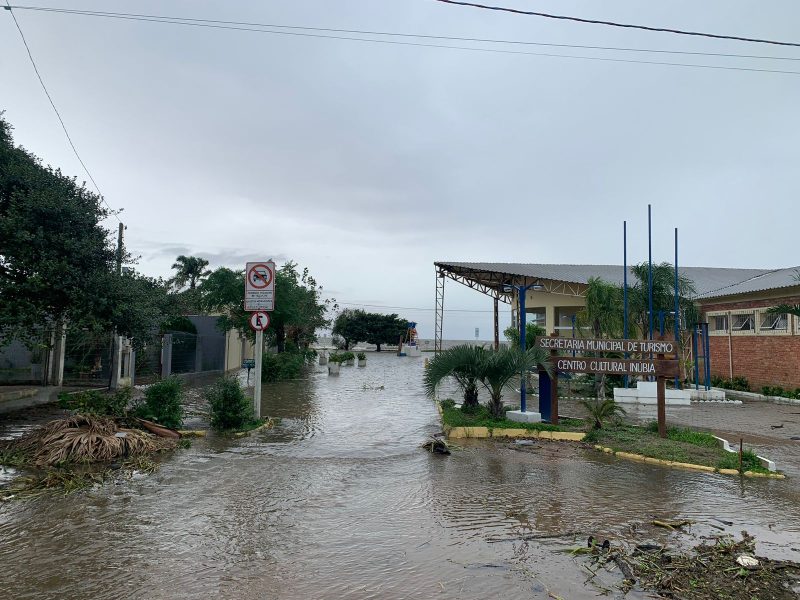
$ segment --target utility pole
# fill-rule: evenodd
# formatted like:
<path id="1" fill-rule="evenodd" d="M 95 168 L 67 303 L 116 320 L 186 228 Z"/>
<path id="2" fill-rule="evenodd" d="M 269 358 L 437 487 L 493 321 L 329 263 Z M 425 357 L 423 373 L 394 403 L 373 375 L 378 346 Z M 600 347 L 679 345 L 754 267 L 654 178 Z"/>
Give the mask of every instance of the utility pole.
<path id="1" fill-rule="evenodd" d="M 116 255 L 117 275 L 121 274 L 122 261 L 123 255 L 123 233 L 125 228 L 123 223 L 121 222 L 119 223 L 118 232 L 117 251 Z"/>
<path id="2" fill-rule="evenodd" d="M 121 355 L 121 345 L 118 338 L 116 328 L 113 329 L 111 339 L 111 348 L 109 366 L 110 366 L 109 381 L 108 389 L 111 389 L 114 381 L 115 355 L 118 354 L 117 347 L 120 344 L 120 350 L 119 354 Z M 118 234 L 116 256 L 116 272 L 119 277 L 121 273 L 123 251 L 123 234 L 125 227 L 121 220 L 118 227 Z"/>

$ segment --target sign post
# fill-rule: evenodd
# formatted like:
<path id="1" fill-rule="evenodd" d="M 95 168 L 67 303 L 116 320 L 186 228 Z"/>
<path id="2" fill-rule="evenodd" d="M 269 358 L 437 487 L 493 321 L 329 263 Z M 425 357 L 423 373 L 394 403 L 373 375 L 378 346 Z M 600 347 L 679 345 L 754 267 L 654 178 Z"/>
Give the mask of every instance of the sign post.
<path id="1" fill-rule="evenodd" d="M 649 379 L 655 377 L 657 385 L 657 409 L 659 434 L 662 438 L 666 437 L 665 390 L 666 377 L 679 377 L 678 343 L 671 340 L 665 340 L 663 334 L 654 340 L 559 338 L 558 336 L 544 337 L 537 337 L 536 344 L 539 348 L 550 350 L 553 369 L 553 376 L 548 378 L 550 397 L 551 423 L 557 424 L 558 406 L 558 395 L 557 391 L 558 373 L 585 373 L 622 375 L 626 377 L 633 375 Z M 547 385 L 540 385 L 540 407 L 542 402 L 542 395 L 547 392 Z M 602 353 L 614 353 L 627 358 L 604 357 Z M 571 352 L 572 356 L 559 355 L 559 351 L 564 352 Z M 593 356 L 575 355 L 584 352 L 592 353 Z M 632 354 L 638 354 L 641 358 L 628 358 Z"/>
<path id="2" fill-rule="evenodd" d="M 257 330 L 255 336 L 255 353 L 256 357 L 255 362 L 255 373 L 254 394 L 253 398 L 254 406 L 254 419 L 261 419 L 261 392 L 262 382 L 261 378 L 262 374 L 263 348 L 263 330 Z"/>
<path id="3" fill-rule="evenodd" d="M 244 309 L 253 312 L 250 319 L 250 326 L 255 332 L 255 376 L 253 404 L 255 419 L 261 419 L 261 380 L 264 345 L 263 340 L 263 332 L 269 326 L 270 318 L 267 312 L 274 310 L 274 301 L 275 265 L 273 261 L 247 262 L 245 271 L 246 275 Z"/>

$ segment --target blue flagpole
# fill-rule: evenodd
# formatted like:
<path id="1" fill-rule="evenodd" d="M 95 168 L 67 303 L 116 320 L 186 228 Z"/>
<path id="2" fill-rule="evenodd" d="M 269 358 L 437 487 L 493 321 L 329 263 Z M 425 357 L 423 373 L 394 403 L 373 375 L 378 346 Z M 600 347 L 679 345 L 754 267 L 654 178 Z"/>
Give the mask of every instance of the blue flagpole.
<path id="1" fill-rule="evenodd" d="M 623 335 L 624 339 L 628 340 L 628 291 L 627 272 L 627 222 L 623 221 L 623 259 L 624 263 L 623 282 Z M 624 375 L 624 387 L 628 388 L 628 375 Z M 625 359 L 629 357 L 628 353 L 625 353 Z"/>
<path id="2" fill-rule="evenodd" d="M 653 288 L 652 265 L 652 244 L 651 211 L 651 205 L 648 205 L 648 295 L 649 317 L 649 340 L 653 339 L 654 320 L 653 309 Z"/>
<path id="3" fill-rule="evenodd" d="M 675 278 L 674 301 L 674 320 L 675 338 L 676 350 L 679 354 L 680 309 L 679 298 L 679 278 L 678 255 L 678 228 L 676 227 L 674 232 L 675 236 Z M 674 386 L 676 390 L 680 388 L 679 375 L 675 377 Z"/>

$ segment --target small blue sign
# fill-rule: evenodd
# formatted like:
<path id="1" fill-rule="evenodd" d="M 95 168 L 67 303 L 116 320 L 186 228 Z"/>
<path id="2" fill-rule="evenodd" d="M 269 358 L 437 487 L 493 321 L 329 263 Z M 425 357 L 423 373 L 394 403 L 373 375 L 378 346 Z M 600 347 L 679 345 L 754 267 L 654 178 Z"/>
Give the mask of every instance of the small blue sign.
<path id="1" fill-rule="evenodd" d="M 241 368 L 251 369 L 255 368 L 255 359 L 244 359 L 242 362 L 242 366 Z"/>

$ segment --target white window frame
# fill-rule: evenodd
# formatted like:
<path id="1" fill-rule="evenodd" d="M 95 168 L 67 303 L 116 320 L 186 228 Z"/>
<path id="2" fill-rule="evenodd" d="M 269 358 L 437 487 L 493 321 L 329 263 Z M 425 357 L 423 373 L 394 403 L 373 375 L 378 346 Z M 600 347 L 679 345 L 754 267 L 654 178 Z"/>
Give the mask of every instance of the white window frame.
<path id="1" fill-rule="evenodd" d="M 787 325 L 785 329 L 781 329 L 763 328 L 761 324 L 764 317 L 766 317 L 768 313 L 769 308 L 763 308 L 757 311 L 758 335 L 767 336 L 771 336 L 792 335 L 792 315 L 786 314 L 786 319 Z M 774 315 L 775 319 L 779 318 L 780 315 Z"/>
<path id="2" fill-rule="evenodd" d="M 725 336 L 729 335 L 731 324 L 731 320 L 728 311 L 715 311 L 706 313 L 706 319 L 709 324 L 709 336 Z M 725 317 L 727 324 L 727 329 L 716 329 L 711 327 L 712 324 L 716 324 L 716 317 Z"/>
<path id="3" fill-rule="evenodd" d="M 731 335 L 735 336 L 748 335 L 756 335 L 758 330 L 758 309 L 740 309 L 730 311 L 730 317 L 729 326 Z M 752 317 L 753 321 L 753 327 L 750 329 L 738 329 L 734 327 L 734 316 L 738 315 L 748 315 Z"/>

